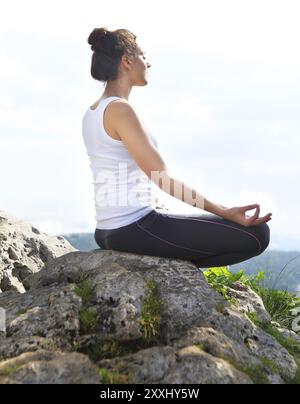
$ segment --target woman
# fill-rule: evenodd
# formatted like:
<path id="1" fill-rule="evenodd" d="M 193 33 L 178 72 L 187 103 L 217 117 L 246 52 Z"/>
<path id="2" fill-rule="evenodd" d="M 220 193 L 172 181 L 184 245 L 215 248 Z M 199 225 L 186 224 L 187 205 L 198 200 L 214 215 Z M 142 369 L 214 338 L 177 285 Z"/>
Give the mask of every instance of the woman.
<path id="1" fill-rule="evenodd" d="M 136 41 L 136 36 L 128 30 L 122 29 L 111 31 L 105 28 L 92 30 L 88 40 L 92 50 L 91 76 L 95 79 L 106 84 L 105 89 L 99 100 L 86 111 L 83 120 L 83 136 L 93 174 L 95 195 L 96 221 L 95 240 L 101 249 L 110 249 L 146 255 L 150 255 L 188 260 L 200 267 L 223 266 L 238 263 L 260 254 L 266 249 L 270 241 L 270 230 L 267 223 L 271 218 L 272 213 L 260 218 L 260 208 L 258 204 L 228 208 L 210 201 L 204 197 L 197 191 L 173 176 L 159 152 L 157 139 L 148 132 L 144 124 L 128 100 L 133 86 L 147 86 L 147 71 L 151 66 L 146 60 L 143 51 Z M 169 211 L 159 211 L 154 198 L 154 186 L 156 186 L 185 203 L 211 213 L 201 214 L 176 214 Z M 245 212 L 256 209 L 254 216 L 248 216 Z"/>

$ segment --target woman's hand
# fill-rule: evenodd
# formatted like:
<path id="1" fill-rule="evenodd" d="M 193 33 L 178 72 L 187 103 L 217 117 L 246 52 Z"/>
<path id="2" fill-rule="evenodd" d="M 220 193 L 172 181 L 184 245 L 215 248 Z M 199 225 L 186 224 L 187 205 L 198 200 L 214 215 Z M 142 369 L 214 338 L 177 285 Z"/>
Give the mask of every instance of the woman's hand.
<path id="1" fill-rule="evenodd" d="M 260 210 L 260 206 L 256 204 L 254 205 L 249 205 L 240 207 L 226 208 L 222 213 L 222 217 L 226 219 L 247 227 L 266 223 L 272 219 L 272 213 L 268 213 L 266 216 L 259 218 Z M 255 215 L 251 216 L 246 215 L 246 211 L 256 209 Z"/>

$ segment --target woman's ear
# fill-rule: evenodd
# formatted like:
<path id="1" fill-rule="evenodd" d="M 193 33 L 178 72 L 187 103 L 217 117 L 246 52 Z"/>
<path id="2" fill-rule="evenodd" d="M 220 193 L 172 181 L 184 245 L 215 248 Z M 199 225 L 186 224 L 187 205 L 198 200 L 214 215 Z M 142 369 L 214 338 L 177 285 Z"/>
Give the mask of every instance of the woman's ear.
<path id="1" fill-rule="evenodd" d="M 131 62 L 128 56 L 124 55 L 122 57 L 122 61 L 128 64 L 131 64 Z"/>

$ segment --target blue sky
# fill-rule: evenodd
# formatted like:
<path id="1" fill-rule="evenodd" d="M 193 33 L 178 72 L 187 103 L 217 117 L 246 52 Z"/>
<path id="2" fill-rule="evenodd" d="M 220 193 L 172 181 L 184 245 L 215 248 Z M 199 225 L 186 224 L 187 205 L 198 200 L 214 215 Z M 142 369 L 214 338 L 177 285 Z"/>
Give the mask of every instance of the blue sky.
<path id="1" fill-rule="evenodd" d="M 261 215 L 272 212 L 270 249 L 300 250 L 300 221 L 298 210 L 300 167 L 298 157 L 300 142 L 300 55 L 297 50 L 300 31 L 298 20 L 300 5 L 298 1 L 233 1 L 165 0 L 159 3 L 130 0 L 109 2 L 89 1 L 12 1 L 1 4 L 0 29 L 0 177 L 1 183 L 0 208 L 21 219 L 28 220 L 43 231 L 53 234 L 76 232 L 93 232 L 95 228 L 92 177 L 81 134 L 81 123 L 84 112 L 103 93 L 103 85 L 90 77 L 91 51 L 86 39 L 93 28 L 105 26 L 109 29 L 126 28 L 134 32 L 151 65 L 148 87 L 134 87 L 129 99 L 140 113 L 149 130 L 157 136 L 160 151 L 168 165 L 177 177 L 194 186 L 209 199 L 226 206 L 234 206 L 261 203 Z M 160 194 L 173 211 L 193 212 L 197 210 L 165 194 Z"/>

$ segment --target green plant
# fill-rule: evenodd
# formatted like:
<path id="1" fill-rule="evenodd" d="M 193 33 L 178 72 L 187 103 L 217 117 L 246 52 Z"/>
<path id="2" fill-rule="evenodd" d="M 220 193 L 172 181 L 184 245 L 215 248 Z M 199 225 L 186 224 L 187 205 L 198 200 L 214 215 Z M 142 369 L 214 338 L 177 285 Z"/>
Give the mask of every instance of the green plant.
<path id="1" fill-rule="evenodd" d="M 205 271 L 204 274 L 209 284 L 219 293 L 227 300 L 231 303 L 235 303 L 235 300 L 229 296 L 228 291 L 236 282 L 239 282 L 250 287 L 254 290 L 257 291 L 261 282 L 265 277 L 263 272 L 258 273 L 256 276 L 246 276 L 243 270 L 236 273 L 232 273 L 227 267 L 213 267 Z"/>
<path id="2" fill-rule="evenodd" d="M 110 371 L 107 369 L 103 368 L 99 368 L 98 373 L 102 378 L 102 383 L 105 384 L 127 384 L 128 382 L 128 377 L 127 375 L 123 375 L 117 372 Z"/>
<path id="3" fill-rule="evenodd" d="M 97 321 L 97 315 L 96 311 L 90 308 L 88 309 L 84 308 L 80 310 L 80 316 L 79 314 L 81 329 L 81 333 L 84 334 L 90 333 L 94 332 L 96 327 Z"/>
<path id="4" fill-rule="evenodd" d="M 89 302 L 93 299 L 94 295 L 93 286 L 91 282 L 91 281 L 87 280 L 84 280 L 76 286 L 74 290 L 76 294 L 80 297 L 81 297 L 83 303 L 85 303 Z"/>
<path id="5" fill-rule="evenodd" d="M 270 384 L 270 382 L 263 368 L 263 365 L 258 365 L 246 366 L 240 363 L 234 361 L 229 362 L 238 370 L 245 374 L 249 376 L 249 377 L 253 382 L 255 384 L 262 385 L 266 384 Z"/>
<path id="6" fill-rule="evenodd" d="M 256 275 L 246 275 L 243 270 L 233 274 L 227 267 L 213 267 L 204 272 L 204 274 L 209 284 L 227 300 L 234 305 L 235 301 L 230 296 L 228 292 L 231 287 L 237 282 L 238 282 L 249 287 L 260 296 L 266 309 L 271 316 L 272 320 L 278 323 L 285 328 L 292 329 L 292 323 L 295 317 L 292 314 L 292 310 L 300 306 L 300 298 L 297 298 L 295 294 L 290 292 L 270 289 L 262 285 L 263 282 L 266 277 L 265 273 L 261 271 Z"/>
<path id="7" fill-rule="evenodd" d="M 292 329 L 292 323 L 295 318 L 292 314 L 292 310 L 300 306 L 300 299 L 296 297 L 296 295 L 290 292 L 278 290 L 274 290 L 263 287 L 259 287 L 257 293 L 262 299 L 266 310 L 271 314 L 272 320 L 280 324 L 284 328 Z"/>
<path id="8" fill-rule="evenodd" d="M 270 359 L 265 357 L 261 357 L 260 360 L 266 368 L 268 368 L 274 374 L 279 374 L 281 373 L 280 369 L 276 363 L 276 362 Z"/>
<path id="9" fill-rule="evenodd" d="M 159 333 L 159 325 L 163 306 L 159 294 L 159 289 L 157 284 L 154 280 L 150 279 L 147 282 L 147 295 L 143 303 L 141 311 L 141 315 L 140 324 L 141 330 L 143 337 L 146 341 L 150 342 L 158 337 Z"/>
<path id="10" fill-rule="evenodd" d="M 290 337 L 287 338 L 282 335 L 276 328 L 269 324 L 268 323 L 258 322 L 258 326 L 271 335 L 279 342 L 279 344 L 283 346 L 291 355 L 296 357 L 300 359 L 300 346 L 299 344 L 294 338 Z"/>

